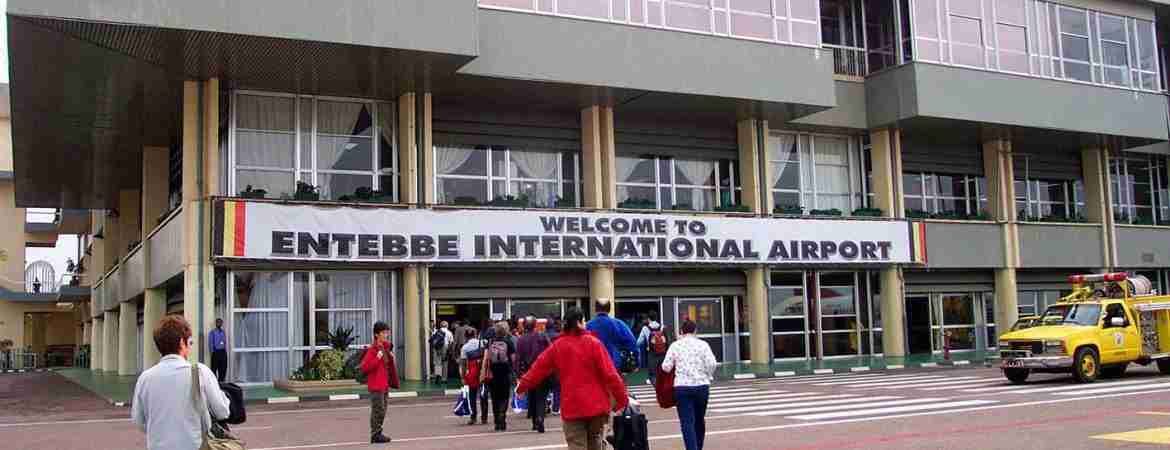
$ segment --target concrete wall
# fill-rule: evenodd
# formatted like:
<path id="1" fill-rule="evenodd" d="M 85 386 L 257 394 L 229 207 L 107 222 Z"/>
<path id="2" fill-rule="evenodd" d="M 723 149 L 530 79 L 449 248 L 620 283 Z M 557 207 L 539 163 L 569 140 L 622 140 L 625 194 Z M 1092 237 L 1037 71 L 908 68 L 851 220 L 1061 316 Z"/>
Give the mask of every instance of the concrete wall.
<path id="1" fill-rule="evenodd" d="M 1026 224 L 1019 224 L 1020 259 L 1023 268 L 1085 268 L 1104 267 L 1105 262 L 1103 254 L 1101 229 L 1099 225 Z"/>
<path id="2" fill-rule="evenodd" d="M 1116 230 L 1116 266 L 1126 268 L 1164 268 L 1170 266 L 1170 228 L 1162 227 L 1140 227 L 1118 226 Z"/>
<path id="3" fill-rule="evenodd" d="M 836 105 L 832 73 L 832 58 L 817 54 L 816 49 L 645 28 L 485 9 L 479 15 L 480 56 L 458 71 L 464 74 L 701 95 L 828 107 Z"/>
<path id="4" fill-rule="evenodd" d="M 145 274 L 144 270 L 145 258 L 145 253 L 141 248 L 128 258 L 125 263 L 119 270 L 121 274 L 123 288 L 120 294 L 119 301 L 126 301 L 142 294 L 145 289 Z"/>
<path id="5" fill-rule="evenodd" d="M 1167 140 L 1167 99 L 1164 95 L 1024 76 L 924 63 L 914 63 L 870 77 L 866 85 L 869 126 L 877 127 L 918 116 L 990 123 L 1161 140 Z"/>
<path id="6" fill-rule="evenodd" d="M 1004 267 L 1004 250 L 1002 244 L 1002 230 L 1000 225 L 992 223 L 958 223 L 928 222 L 926 234 L 928 268 L 997 268 Z"/>
<path id="7" fill-rule="evenodd" d="M 8 117 L 0 117 L 0 172 L 9 171 L 13 171 L 13 157 L 11 141 L 11 123 Z"/>
<path id="8" fill-rule="evenodd" d="M 14 184 L 12 179 L 0 179 L 0 251 L 4 252 L 0 260 L 0 287 L 10 290 L 24 292 L 24 269 L 26 265 L 25 251 L 26 235 L 24 227 L 25 219 L 25 209 L 15 207 Z"/>
<path id="9" fill-rule="evenodd" d="M 14 343 L 14 348 L 22 349 L 34 342 L 28 342 L 26 334 L 25 314 L 34 312 L 45 313 L 53 313 L 49 320 L 45 323 L 43 345 L 71 345 L 76 343 L 76 330 L 72 312 L 63 312 L 57 309 L 53 303 L 22 303 L 7 301 L 0 301 L 0 339 L 11 339 Z"/>
<path id="10" fill-rule="evenodd" d="M 182 240 L 184 227 L 186 222 L 184 209 L 162 227 L 147 243 L 151 257 L 150 278 L 145 282 L 148 288 L 157 286 L 182 272 L 183 252 Z"/>
<path id="11" fill-rule="evenodd" d="M 834 82 L 837 104 L 835 108 L 813 114 L 794 121 L 795 124 L 860 129 L 866 129 L 868 125 L 867 121 L 866 84 L 859 82 L 838 80 Z"/>
<path id="12" fill-rule="evenodd" d="M 28 0 L 11 0 L 8 4 L 8 14 L 75 19 L 97 22 L 125 23 L 172 29 L 205 31 L 425 51 L 472 56 L 476 54 L 477 10 L 476 0 L 331 0 L 325 9 L 324 3 L 312 0 L 258 0 L 238 1 L 222 0 L 200 1 L 178 0 L 106 0 L 90 2 Z"/>

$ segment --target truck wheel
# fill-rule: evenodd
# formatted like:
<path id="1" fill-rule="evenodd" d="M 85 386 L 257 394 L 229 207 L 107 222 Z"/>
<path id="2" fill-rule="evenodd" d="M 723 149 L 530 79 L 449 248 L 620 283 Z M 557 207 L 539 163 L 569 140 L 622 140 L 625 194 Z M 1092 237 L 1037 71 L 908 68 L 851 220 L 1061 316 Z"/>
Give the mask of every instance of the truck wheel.
<path id="1" fill-rule="evenodd" d="M 1163 358 L 1157 360 L 1157 365 L 1159 370 L 1161 374 L 1166 375 L 1170 375 L 1170 358 Z"/>
<path id="2" fill-rule="evenodd" d="M 1123 376 L 1127 369 L 1128 364 L 1105 367 L 1101 369 L 1101 376 L 1107 378 L 1119 378 Z"/>
<path id="3" fill-rule="evenodd" d="M 1013 368 L 1008 369 L 1003 370 L 1005 376 L 1011 383 L 1016 384 L 1021 384 L 1025 383 L 1030 374 L 1030 369 Z"/>
<path id="4" fill-rule="evenodd" d="M 1093 383 L 1097 378 L 1100 371 L 1099 357 L 1096 351 L 1089 347 L 1083 347 L 1076 350 L 1073 360 L 1072 374 L 1075 380 L 1080 383 Z"/>

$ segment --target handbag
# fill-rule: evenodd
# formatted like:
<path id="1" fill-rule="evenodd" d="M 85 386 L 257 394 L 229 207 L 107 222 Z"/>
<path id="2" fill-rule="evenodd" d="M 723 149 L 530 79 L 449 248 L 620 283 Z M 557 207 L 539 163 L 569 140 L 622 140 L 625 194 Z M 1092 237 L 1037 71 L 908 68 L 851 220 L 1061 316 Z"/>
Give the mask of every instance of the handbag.
<path id="1" fill-rule="evenodd" d="M 661 408 L 666 409 L 676 406 L 676 400 L 674 396 L 675 369 L 668 372 L 664 371 L 659 368 L 657 372 L 654 385 L 656 398 Z"/>
<path id="2" fill-rule="evenodd" d="M 460 396 L 453 408 L 453 415 L 459 417 L 465 417 L 471 414 L 470 406 L 469 402 L 473 401 L 470 397 L 470 390 L 466 385 L 461 388 Z"/>
<path id="3" fill-rule="evenodd" d="M 199 450 L 246 450 L 244 442 L 233 438 L 225 438 L 215 437 L 209 432 L 210 424 L 203 420 L 204 414 L 210 419 L 210 413 L 202 394 L 199 372 L 199 366 L 196 362 L 192 364 L 191 395 L 193 405 L 193 409 L 200 419 L 202 442 Z"/>

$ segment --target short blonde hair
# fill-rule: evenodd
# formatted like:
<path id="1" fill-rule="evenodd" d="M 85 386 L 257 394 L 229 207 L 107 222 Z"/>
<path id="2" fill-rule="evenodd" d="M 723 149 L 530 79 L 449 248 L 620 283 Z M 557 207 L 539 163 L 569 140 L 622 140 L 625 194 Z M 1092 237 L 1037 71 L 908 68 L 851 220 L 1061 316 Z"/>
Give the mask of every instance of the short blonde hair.
<path id="1" fill-rule="evenodd" d="M 510 334 L 508 322 L 504 321 L 498 321 L 494 326 L 495 335 L 498 337 L 505 337 Z"/>

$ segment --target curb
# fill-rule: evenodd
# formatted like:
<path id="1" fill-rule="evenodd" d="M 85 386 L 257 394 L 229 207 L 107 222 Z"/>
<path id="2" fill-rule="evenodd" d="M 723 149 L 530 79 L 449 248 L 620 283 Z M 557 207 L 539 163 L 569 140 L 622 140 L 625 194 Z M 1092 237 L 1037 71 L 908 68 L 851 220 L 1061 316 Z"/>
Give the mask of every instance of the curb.
<path id="1" fill-rule="evenodd" d="M 36 369 L 8 369 L 0 370 L 0 374 L 7 374 L 30 373 L 37 373 L 52 372 L 56 369 L 48 368 L 38 368 Z"/>

